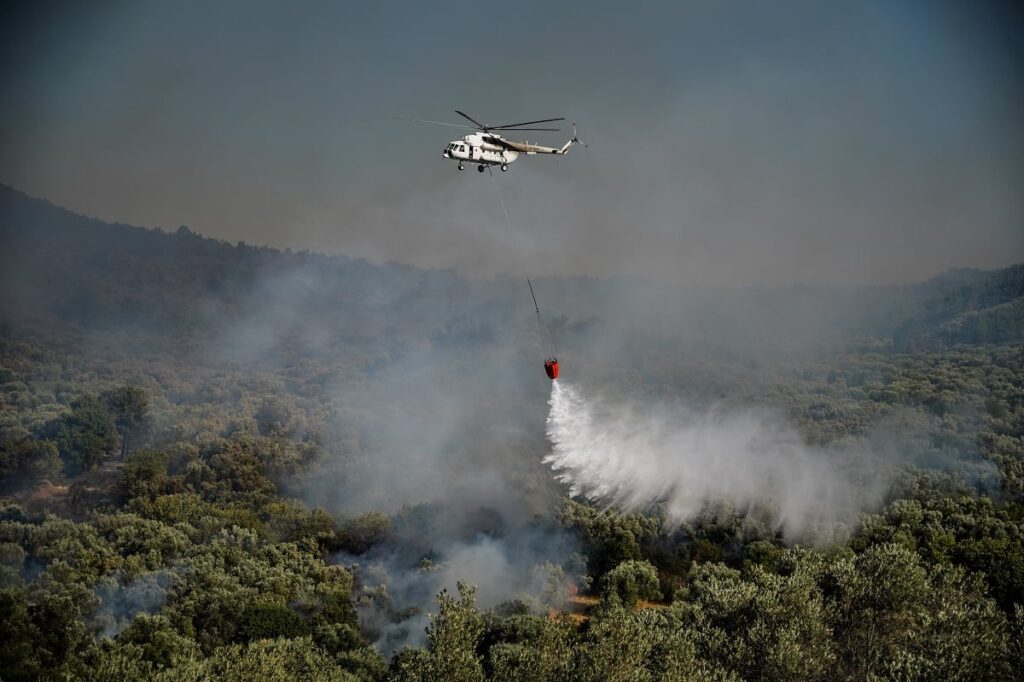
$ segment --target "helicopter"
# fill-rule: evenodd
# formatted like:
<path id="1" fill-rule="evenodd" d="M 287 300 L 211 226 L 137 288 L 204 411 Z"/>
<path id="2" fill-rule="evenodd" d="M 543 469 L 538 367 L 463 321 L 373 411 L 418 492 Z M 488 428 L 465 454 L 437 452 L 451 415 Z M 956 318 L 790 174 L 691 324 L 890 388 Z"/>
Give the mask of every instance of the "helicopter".
<path id="1" fill-rule="evenodd" d="M 566 120 L 562 117 L 545 119 L 519 123 L 493 126 L 483 124 L 463 112 L 457 110 L 454 112 L 473 123 L 475 127 L 464 125 L 417 119 L 405 119 L 414 121 L 473 130 L 474 132 L 449 143 L 442 153 L 443 158 L 457 160 L 459 172 L 465 169 L 465 162 L 478 164 L 477 169 L 481 174 L 490 166 L 499 166 L 502 172 L 508 171 L 508 164 L 513 162 L 521 155 L 565 155 L 573 144 L 583 144 L 577 137 L 575 123 L 572 124 L 572 137 L 560 148 L 543 146 L 524 141 L 509 140 L 492 131 L 558 131 L 558 128 L 523 127 L 539 124 Z"/>

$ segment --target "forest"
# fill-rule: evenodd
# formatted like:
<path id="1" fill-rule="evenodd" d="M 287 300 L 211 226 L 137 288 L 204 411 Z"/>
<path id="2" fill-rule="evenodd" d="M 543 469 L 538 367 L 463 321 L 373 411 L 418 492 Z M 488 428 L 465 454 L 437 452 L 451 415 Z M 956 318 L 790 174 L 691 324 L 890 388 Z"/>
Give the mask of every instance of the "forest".
<path id="1" fill-rule="evenodd" d="M 0 678 L 7 680 L 1024 680 L 1024 263 L 996 271 L 956 270 L 917 285 L 852 288 L 801 287 L 682 292 L 635 279 L 547 278 L 533 283 L 557 334 L 566 380 L 603 396 L 770 409 L 823 457 L 870 451 L 874 488 L 860 469 L 847 479 L 865 501 L 854 515 L 792 536 L 770 520 L 777 498 L 744 508 L 719 502 L 680 522 L 661 502 L 627 510 L 572 494 L 542 461 L 552 447 L 544 435 L 549 388 L 528 290 L 513 276 L 471 281 L 450 272 L 208 240 L 184 226 L 172 232 L 104 223 L 0 187 L 0 642 Z"/>

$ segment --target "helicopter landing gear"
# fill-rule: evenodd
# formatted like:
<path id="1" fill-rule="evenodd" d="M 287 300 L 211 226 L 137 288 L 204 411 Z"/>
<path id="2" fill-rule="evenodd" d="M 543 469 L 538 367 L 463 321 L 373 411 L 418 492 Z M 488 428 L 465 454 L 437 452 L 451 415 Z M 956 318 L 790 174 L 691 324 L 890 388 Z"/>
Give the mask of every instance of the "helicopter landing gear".
<path id="1" fill-rule="evenodd" d="M 485 170 L 485 166 L 481 164 L 482 165 L 478 165 L 478 172 L 483 173 Z"/>
<path id="2" fill-rule="evenodd" d="M 464 165 L 460 162 L 458 166 L 458 170 L 461 171 L 465 170 L 464 169 Z"/>
<path id="3" fill-rule="evenodd" d="M 502 172 L 507 172 L 508 170 L 508 165 L 504 163 L 503 163 L 500 168 Z"/>

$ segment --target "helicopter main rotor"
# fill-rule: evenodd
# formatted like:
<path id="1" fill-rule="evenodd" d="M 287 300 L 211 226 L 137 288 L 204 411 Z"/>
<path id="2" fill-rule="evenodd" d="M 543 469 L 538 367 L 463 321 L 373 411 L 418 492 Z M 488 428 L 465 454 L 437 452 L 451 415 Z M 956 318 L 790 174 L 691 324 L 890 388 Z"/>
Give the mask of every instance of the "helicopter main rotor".
<path id="1" fill-rule="evenodd" d="M 565 120 L 565 117 L 552 118 L 519 123 L 490 126 L 483 124 L 462 111 L 457 110 L 454 112 L 473 123 L 477 129 L 485 133 L 493 130 L 512 131 L 558 131 L 561 129 L 553 128 L 524 128 L 519 126 L 531 126 L 537 124 Z"/>

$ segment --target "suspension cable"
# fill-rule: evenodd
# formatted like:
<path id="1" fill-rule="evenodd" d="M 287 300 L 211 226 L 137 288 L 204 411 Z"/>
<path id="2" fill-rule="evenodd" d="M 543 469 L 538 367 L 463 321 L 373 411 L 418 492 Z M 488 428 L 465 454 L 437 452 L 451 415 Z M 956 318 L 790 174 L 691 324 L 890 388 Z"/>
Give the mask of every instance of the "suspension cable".
<path id="1" fill-rule="evenodd" d="M 550 357 L 557 357 L 558 347 L 557 338 L 553 330 L 549 326 L 544 323 L 530 279 L 526 274 L 526 270 L 520 260 L 520 266 L 523 271 L 523 275 L 526 280 L 534 303 L 539 332 L 542 337 L 546 337 L 550 346 Z M 490 166 L 488 166 L 488 172 L 491 177 L 493 183 L 505 218 L 507 233 L 512 234 L 512 224 L 509 212 L 506 207 L 500 186 Z"/>

